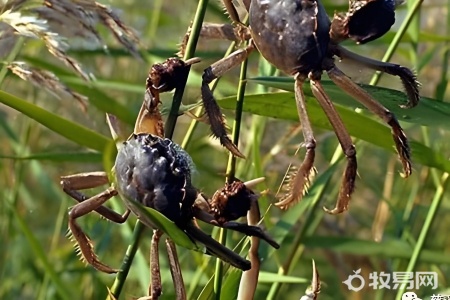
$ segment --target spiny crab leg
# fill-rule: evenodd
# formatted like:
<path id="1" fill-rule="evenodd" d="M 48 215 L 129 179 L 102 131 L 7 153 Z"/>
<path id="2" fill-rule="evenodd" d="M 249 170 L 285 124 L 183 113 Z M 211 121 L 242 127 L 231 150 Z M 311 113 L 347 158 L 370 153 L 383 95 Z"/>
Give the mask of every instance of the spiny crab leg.
<path id="1" fill-rule="evenodd" d="M 295 77 L 295 95 L 297 110 L 302 127 L 304 141 L 303 145 L 305 146 L 306 150 L 305 156 L 303 162 L 295 173 L 296 174 L 289 174 L 284 188 L 287 192 L 275 205 L 282 209 L 286 209 L 298 203 L 306 192 L 310 182 L 311 177 L 314 175 L 314 170 L 313 165 L 315 157 L 315 151 L 316 143 L 310 121 L 307 113 L 306 102 L 302 87 L 305 80 L 299 73 Z"/>
<path id="2" fill-rule="evenodd" d="M 108 183 L 108 179 L 106 173 L 102 172 L 93 172 L 91 173 L 84 173 L 61 177 L 61 184 L 65 192 L 79 203 L 72 207 L 69 213 L 69 229 L 77 244 L 83 260 L 90 264 L 98 270 L 107 273 L 113 273 L 118 272 L 100 261 L 95 253 L 94 248 L 89 237 L 82 231 L 81 227 L 77 224 L 76 219 L 89 213 L 94 210 L 104 217 L 116 223 L 123 223 L 129 215 L 129 209 L 122 215 L 121 215 L 101 205 L 108 200 L 119 193 L 112 187 L 96 195 L 89 198 L 76 190 L 81 189 L 93 188 Z"/>
<path id="3" fill-rule="evenodd" d="M 225 125 L 225 120 L 209 86 L 209 84 L 215 79 L 221 76 L 232 68 L 243 62 L 255 48 L 253 44 L 251 44 L 244 49 L 240 49 L 234 52 L 229 56 L 216 62 L 205 70 L 202 77 L 202 88 L 201 86 L 202 97 L 206 114 L 210 123 L 213 136 L 219 139 L 220 143 L 224 146 L 234 155 L 243 158 L 245 157 L 228 137 Z"/>
<path id="4" fill-rule="evenodd" d="M 357 169 L 356 151 L 351 138 L 333 104 L 323 88 L 323 87 L 320 81 L 320 75 L 316 75 L 311 72 L 309 76 L 310 80 L 310 83 L 313 94 L 318 101 L 324 111 L 332 126 L 347 159 L 347 165 L 344 173 L 340 190 L 335 208 L 331 210 L 324 208 L 325 211 L 331 214 L 338 214 L 347 210 L 351 195 L 354 189 Z"/>
<path id="5" fill-rule="evenodd" d="M 359 55 L 346 49 L 340 45 L 336 45 L 334 50 L 335 54 L 343 60 L 347 59 L 363 65 L 371 69 L 387 73 L 394 76 L 398 76 L 401 80 L 406 92 L 408 98 L 408 102 L 404 105 L 401 105 L 402 108 L 411 108 L 417 105 L 420 99 L 419 94 L 419 84 L 415 75 L 412 71 L 405 67 L 395 64 L 383 62 Z"/>
<path id="6" fill-rule="evenodd" d="M 335 66 L 330 69 L 327 72 L 331 80 L 338 86 L 372 112 L 378 116 L 390 126 L 392 130 L 392 134 L 400 160 L 403 166 L 403 177 L 408 177 L 412 171 L 411 166 L 410 149 L 408 143 L 407 138 L 395 116 L 386 108 L 375 100 L 364 90 L 356 84 Z"/>
<path id="7" fill-rule="evenodd" d="M 222 0 L 223 3 L 227 12 L 228 13 L 231 20 L 235 23 L 242 24 L 239 17 L 238 13 L 234 5 L 232 0 Z M 243 3 L 245 7 L 247 12 L 248 12 L 250 8 L 250 4 L 251 0 L 242 0 L 242 4 Z"/>

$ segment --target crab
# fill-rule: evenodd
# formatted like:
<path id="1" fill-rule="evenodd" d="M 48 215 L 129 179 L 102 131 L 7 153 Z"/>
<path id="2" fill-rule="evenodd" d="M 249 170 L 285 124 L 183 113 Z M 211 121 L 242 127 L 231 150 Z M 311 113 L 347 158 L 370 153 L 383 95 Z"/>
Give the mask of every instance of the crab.
<path id="1" fill-rule="evenodd" d="M 347 211 L 351 196 L 354 190 L 357 171 L 356 149 L 344 124 L 321 84 L 321 76 L 324 71 L 335 84 L 390 126 L 395 146 L 403 168 L 403 177 L 408 177 L 412 172 L 410 152 L 407 137 L 395 116 L 363 89 L 342 72 L 334 63 L 335 56 L 344 61 L 353 61 L 369 69 L 383 72 L 399 77 L 407 94 L 408 102 L 401 107 L 408 108 L 416 106 L 419 100 L 419 86 L 415 74 L 407 68 L 396 64 L 382 62 L 356 54 L 338 44 L 350 38 L 361 44 L 376 39 L 387 32 L 395 21 L 394 0 L 351 0 L 349 12 L 335 14 L 331 22 L 320 0 L 242 0 L 249 15 L 249 27 L 243 25 L 231 0 L 222 0 L 237 29 L 229 29 L 222 35 L 231 39 L 244 39 L 251 38 L 249 45 L 235 52 L 213 64 L 204 71 L 201 91 L 206 115 L 210 123 L 213 136 L 234 155 L 240 157 L 244 157 L 227 135 L 224 118 L 213 96 L 208 84 L 245 60 L 253 50 L 258 50 L 265 59 L 277 68 L 295 78 L 295 97 L 299 119 L 301 123 L 304 140 L 302 146 L 307 149 L 303 161 L 290 175 L 284 187 L 287 191 L 275 205 L 285 210 L 301 201 L 314 174 L 314 163 L 316 143 L 308 116 L 306 102 L 302 87 L 305 81 L 309 80 L 313 94 L 323 109 L 335 132 L 347 161 L 336 205 L 333 209 L 324 208 L 328 213 L 337 214 Z M 204 33 L 208 33 L 207 27 L 211 25 L 205 25 Z"/>
<path id="2" fill-rule="evenodd" d="M 194 220 L 198 219 L 213 225 L 238 231 L 248 235 L 263 239 L 276 248 L 280 247 L 261 227 L 233 221 L 246 214 L 253 207 L 257 206 L 257 195 L 250 189 L 252 183 L 244 183 L 236 179 L 228 183 L 232 188 L 219 193 L 222 197 L 218 201 L 210 199 L 191 184 L 191 170 L 193 163 L 188 153 L 171 140 L 163 137 L 164 128 L 158 108 L 160 93 L 171 90 L 176 87 L 177 76 L 183 69 L 196 62 L 196 59 L 185 62 L 175 59 L 169 59 L 162 64 L 155 64 L 150 71 L 144 100 L 135 125 L 134 133 L 120 146 L 113 170 L 114 182 L 110 182 L 106 172 L 98 172 L 84 173 L 61 177 L 61 184 L 64 191 L 79 203 L 72 207 L 69 213 L 69 229 L 77 245 L 82 259 L 98 270 L 107 273 L 118 272 L 98 259 L 90 239 L 77 223 L 77 219 L 94 210 L 108 220 L 118 223 L 124 223 L 132 211 L 141 221 L 144 217 L 142 211 L 132 203 L 137 202 L 142 205 L 156 210 L 171 221 L 188 236 L 190 240 L 204 246 L 203 251 L 207 254 L 215 256 L 235 267 L 244 271 L 251 269 L 251 263 L 215 240 L 199 228 Z M 148 225 L 154 229 L 151 253 L 151 287 L 149 293 L 152 299 L 157 299 L 162 292 L 159 270 L 158 243 L 163 233 L 156 224 L 145 221 L 144 225 Z M 184 286 L 173 242 L 167 241 L 170 266 L 176 289 L 181 298 L 185 299 Z M 117 195 L 121 196 L 127 208 L 125 213 L 119 214 L 102 205 L 108 200 Z M 96 187 L 107 184 L 111 186 L 104 191 L 91 197 L 86 196 L 78 190 Z M 112 132 L 116 132 L 116 127 L 110 116 L 109 120 Z M 234 209 L 235 201 L 245 205 Z M 221 213 L 234 210 L 233 214 Z"/>

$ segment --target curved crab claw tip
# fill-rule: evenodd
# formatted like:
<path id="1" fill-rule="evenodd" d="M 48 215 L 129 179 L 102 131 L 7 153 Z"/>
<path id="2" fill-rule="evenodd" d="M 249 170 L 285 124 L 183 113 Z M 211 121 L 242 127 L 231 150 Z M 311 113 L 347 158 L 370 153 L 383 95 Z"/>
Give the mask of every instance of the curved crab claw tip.
<path id="1" fill-rule="evenodd" d="M 347 211 L 348 207 L 343 207 L 345 208 L 339 207 L 334 207 L 336 208 L 329 210 L 331 209 L 329 209 L 324 206 L 323 209 L 326 213 L 333 215 L 336 215 L 344 212 Z"/>
<path id="2" fill-rule="evenodd" d="M 251 189 L 255 187 L 260 183 L 261 183 L 265 181 L 265 177 L 259 177 L 261 178 L 257 178 L 246 182 L 244 182 L 244 184 L 247 188 Z"/>
<path id="3" fill-rule="evenodd" d="M 198 57 L 195 57 L 191 58 L 185 61 L 185 65 L 189 66 L 190 65 L 195 64 L 200 62 L 202 60 Z"/>

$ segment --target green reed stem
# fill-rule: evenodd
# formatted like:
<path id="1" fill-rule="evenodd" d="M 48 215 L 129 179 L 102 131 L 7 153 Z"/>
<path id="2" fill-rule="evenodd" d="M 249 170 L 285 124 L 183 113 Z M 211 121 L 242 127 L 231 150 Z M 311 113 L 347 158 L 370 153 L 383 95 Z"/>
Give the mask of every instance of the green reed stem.
<path id="1" fill-rule="evenodd" d="M 187 67 L 182 75 L 182 79 L 180 80 L 179 85 L 175 91 L 171 108 L 168 118 L 165 125 L 165 136 L 168 138 L 172 138 L 178 116 L 179 110 L 181 103 L 188 76 L 191 67 Z M 200 0 L 198 4 L 192 27 L 192 31 L 187 44 L 185 54 L 183 59 L 186 60 L 194 57 L 197 44 L 199 39 L 203 21 L 206 11 L 208 0 Z"/>
<path id="2" fill-rule="evenodd" d="M 241 65 L 239 83 L 237 95 L 236 110 L 235 120 L 233 126 L 232 136 L 232 140 L 235 145 L 238 145 L 242 116 L 245 91 L 247 80 L 246 82 L 247 66 L 248 62 L 246 59 Z M 214 289 L 215 299 L 219 300 L 220 298 L 222 283 L 223 267 L 223 263 L 217 258 L 214 280 Z M 234 178 L 236 169 L 236 158 L 230 152 L 226 173 L 226 182 L 232 182 Z M 221 228 L 220 231 L 220 243 L 225 245 L 227 232 L 225 229 Z"/>
<path id="3" fill-rule="evenodd" d="M 190 123 L 189 127 L 181 144 L 182 149 L 186 149 L 188 146 L 194 132 L 199 122 L 195 119 L 192 119 Z M 232 42 L 225 53 L 224 57 L 226 57 L 232 53 L 236 46 L 236 42 Z M 209 86 L 212 92 L 214 92 L 215 88 L 216 88 L 220 78 L 217 78 L 211 82 Z M 201 115 L 203 111 L 203 107 L 201 106 L 196 109 L 195 113 L 196 117 Z"/>
<path id="4" fill-rule="evenodd" d="M 133 232 L 133 239 L 127 250 L 127 252 L 123 260 L 122 270 L 118 273 L 111 289 L 111 292 L 117 299 L 125 282 L 130 267 L 136 253 L 142 232 L 145 226 L 138 221 Z M 182 98 L 185 88 L 190 69 L 190 67 L 185 69 L 185 71 L 175 91 L 172 104 L 171 110 L 165 125 L 165 137 L 171 139 L 174 131 Z M 192 28 L 192 30 L 186 49 L 184 60 L 186 60 L 193 57 L 195 53 L 196 47 L 200 34 L 201 28 L 206 10 L 208 0 L 200 0 L 198 4 Z"/>
<path id="5" fill-rule="evenodd" d="M 116 299 L 118 299 L 121 291 L 124 285 L 130 269 L 133 260 L 135 256 L 138 249 L 139 242 L 146 226 L 139 221 L 137 221 L 134 229 L 131 242 L 127 249 L 126 253 L 119 271 L 117 274 L 114 282 L 110 289 L 111 295 Z M 109 296 L 107 299 L 111 299 Z"/>

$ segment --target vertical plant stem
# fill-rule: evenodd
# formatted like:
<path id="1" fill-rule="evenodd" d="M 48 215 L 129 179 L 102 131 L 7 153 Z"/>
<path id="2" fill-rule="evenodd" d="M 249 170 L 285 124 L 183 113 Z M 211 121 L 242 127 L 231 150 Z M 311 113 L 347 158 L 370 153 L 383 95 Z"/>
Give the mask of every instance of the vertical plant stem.
<path id="1" fill-rule="evenodd" d="M 186 149 L 188 146 L 194 132 L 198 124 L 198 122 L 196 119 L 192 119 L 190 123 L 189 127 L 181 144 L 182 149 Z M 236 42 L 232 42 L 225 53 L 224 57 L 226 57 L 230 54 L 232 53 L 236 46 Z M 217 78 L 211 82 L 209 86 L 213 93 L 215 89 L 220 79 L 221 78 Z M 203 107 L 200 107 L 196 109 L 195 114 L 197 116 L 201 115 L 203 111 Z"/>
<path id="2" fill-rule="evenodd" d="M 110 289 L 110 294 L 115 298 L 108 297 L 107 299 L 111 300 L 114 299 L 118 299 L 127 277 L 131 266 L 131 264 L 138 249 L 139 242 L 141 238 L 144 231 L 145 226 L 139 221 L 137 221 L 134 229 L 132 239 L 130 244 L 128 247 L 120 269 L 116 276 L 115 280 L 113 284 Z"/>
<path id="3" fill-rule="evenodd" d="M 423 249 L 425 241 L 427 237 L 433 221 L 435 218 L 439 207 L 442 201 L 444 193 L 445 193 L 447 186 L 449 174 L 445 172 L 442 176 L 438 185 L 427 215 L 423 225 L 416 244 L 413 250 L 412 255 L 405 272 L 413 272 L 420 255 L 422 249 Z M 402 296 L 406 289 L 406 285 L 401 285 L 397 292 L 396 300 L 401 300 Z M 432 168 L 431 172 L 438 172 Z"/>
<path id="4" fill-rule="evenodd" d="M 155 0 L 153 4 L 151 16 L 149 19 L 148 36 L 149 38 L 153 40 L 154 39 L 157 32 L 158 26 L 158 24 L 160 20 L 163 2 L 163 0 Z"/>
<path id="5" fill-rule="evenodd" d="M 239 141 L 239 138 L 241 123 L 246 82 L 247 64 L 248 60 L 246 59 L 241 65 L 239 83 L 237 95 L 236 110 L 235 120 L 233 125 L 232 138 L 233 143 L 237 146 Z M 214 289 L 215 299 L 218 300 L 220 299 L 222 280 L 223 267 L 223 263 L 218 259 L 216 259 L 216 267 L 214 281 Z M 226 182 L 232 182 L 235 176 L 236 166 L 236 158 L 230 152 L 226 173 Z M 225 244 L 226 240 L 227 231 L 221 227 L 220 232 L 220 243 Z"/>
<path id="6" fill-rule="evenodd" d="M 241 123 L 243 108 L 244 99 L 246 84 L 246 74 L 247 64 L 248 60 L 245 60 L 241 65 L 239 86 L 237 94 L 236 111 L 235 121 L 233 125 L 232 138 L 234 144 L 238 146 L 240 131 Z M 230 153 L 227 167 L 226 176 L 227 182 L 232 182 L 234 178 L 236 170 L 236 157 Z"/>
<path id="7" fill-rule="evenodd" d="M 111 293 L 118 299 L 122 288 L 124 284 L 130 267 L 136 253 L 139 242 L 142 232 L 145 227 L 143 224 L 138 221 L 133 232 L 133 238 L 132 242 L 129 246 L 125 257 L 124 258 L 121 270 L 117 275 L 116 279 L 111 289 Z M 190 69 L 190 67 L 185 69 L 185 73 L 176 88 L 170 113 L 166 122 L 165 131 L 165 137 L 171 139 L 174 131 L 182 98 Z M 208 1 L 209 0 L 199 0 L 190 38 L 187 45 L 184 60 L 186 60 L 193 57 L 199 37 Z"/>
<path id="8" fill-rule="evenodd" d="M 181 104 L 182 98 L 190 69 L 188 66 L 185 71 L 174 94 L 173 101 L 169 115 L 165 125 L 165 136 L 168 138 L 172 138 L 178 116 L 179 108 Z M 191 34 L 188 41 L 186 48 L 185 55 L 183 59 L 186 60 L 192 58 L 195 54 L 196 46 L 198 42 L 203 21 L 206 11 L 208 0 L 200 0 L 198 4 L 197 9 L 193 23 L 192 28 Z"/>
<path id="9" fill-rule="evenodd" d="M 216 300 L 220 300 L 221 294 L 222 281 L 223 271 L 223 265 L 222 261 L 218 258 L 216 258 L 216 263 L 214 281 L 214 296 Z M 219 231 L 219 242 L 222 244 L 226 244 L 226 239 L 227 233 L 226 229 L 221 228 Z"/>
<path id="10" fill-rule="evenodd" d="M 447 76 L 449 68 L 450 52 L 450 42 L 446 42 L 444 45 L 444 51 L 442 64 L 441 68 L 442 68 L 440 79 L 435 91 L 435 98 L 442 101 L 444 98 L 447 88 L 448 79 Z M 447 8 L 447 16 L 446 25 L 447 23 L 446 31 L 446 35 L 449 36 L 450 34 L 450 0 L 448 0 L 446 10 Z"/>

